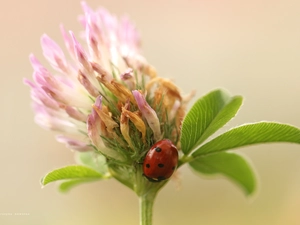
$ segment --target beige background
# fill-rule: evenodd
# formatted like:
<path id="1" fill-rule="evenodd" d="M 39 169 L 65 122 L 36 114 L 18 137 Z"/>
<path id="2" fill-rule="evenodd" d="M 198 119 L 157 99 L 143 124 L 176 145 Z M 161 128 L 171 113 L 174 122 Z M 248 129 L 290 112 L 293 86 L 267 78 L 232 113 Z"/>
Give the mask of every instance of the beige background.
<path id="1" fill-rule="evenodd" d="M 143 37 L 143 53 L 158 70 L 160 75 L 173 78 L 183 91 L 187 92 L 191 89 L 197 89 L 197 97 L 216 87 L 224 87 L 232 93 L 245 96 L 245 103 L 237 118 L 232 121 L 227 127 L 244 123 L 265 120 L 274 120 L 293 124 L 300 127 L 300 78 L 300 0 L 207 1 L 203 0 L 133 0 L 127 1 L 105 0 L 100 1 L 88 0 L 92 8 L 102 5 L 118 15 L 127 12 L 137 25 Z M 78 34 L 81 28 L 77 20 L 77 15 L 82 13 L 79 1 L 43 0 L 7 1 L 1 0 L 0 17 L 0 55 L 1 69 L 0 96 L 1 110 L 0 143 L 1 147 L 0 168 L 0 224 L 11 225 L 53 224 L 58 225 L 79 225 L 84 224 L 95 225 L 138 224 L 138 202 L 134 194 L 113 180 L 80 186 L 66 195 L 58 193 L 55 184 L 41 189 L 39 179 L 49 170 L 74 162 L 72 153 L 54 140 L 53 133 L 45 131 L 33 123 L 33 114 L 30 107 L 29 88 L 22 84 L 22 77 L 31 77 L 32 71 L 28 58 L 29 53 L 33 52 L 42 60 L 39 38 L 45 32 L 62 45 L 58 24 L 62 22 Z M 239 189 L 225 179 L 209 180 L 196 177 L 187 167 L 181 168 L 181 188 L 177 189 L 177 182 L 171 182 L 159 195 L 155 204 L 154 217 L 154 225 L 172 224 L 207 225 L 300 225 L 300 146 L 285 144 L 273 144 L 243 148 L 240 152 L 248 156 L 259 175 L 260 187 L 254 198 L 247 199 Z M 4 213 L 29 213 L 27 216 L 5 216 Z"/>

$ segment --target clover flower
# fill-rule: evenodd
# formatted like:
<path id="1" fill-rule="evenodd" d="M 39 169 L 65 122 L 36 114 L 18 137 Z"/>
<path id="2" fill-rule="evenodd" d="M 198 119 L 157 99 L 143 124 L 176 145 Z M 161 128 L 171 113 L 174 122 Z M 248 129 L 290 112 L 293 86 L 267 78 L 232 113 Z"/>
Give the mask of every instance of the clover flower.
<path id="1" fill-rule="evenodd" d="M 84 15 L 79 18 L 85 29 L 85 44 L 81 44 L 72 31 L 67 32 L 63 26 L 60 27 L 67 51 L 70 57 L 66 56 L 60 46 L 53 40 L 45 34 L 41 38 L 43 53 L 53 70 L 49 70 L 41 64 L 33 54 L 30 55 L 30 61 L 34 70 L 33 75 L 33 82 L 25 78 L 24 83 L 30 86 L 36 122 L 44 128 L 61 133 L 56 138 L 60 143 L 65 143 L 67 147 L 77 151 L 96 151 L 112 162 L 130 165 L 135 162 L 140 162 L 145 154 L 154 143 L 165 138 L 171 140 L 174 144 L 179 146 L 180 126 L 185 113 L 186 104 L 191 96 L 183 97 L 178 87 L 169 80 L 158 76 L 154 67 L 148 63 L 140 53 L 140 37 L 134 25 L 129 21 L 127 17 L 123 17 L 119 20 L 103 8 L 93 11 L 86 3 L 82 2 Z"/>
<path id="2" fill-rule="evenodd" d="M 256 187 L 256 180 L 250 164 L 241 155 L 226 151 L 249 145 L 273 142 L 286 142 L 300 144 L 300 129 L 287 124 L 266 121 L 238 126 L 212 139 L 208 139 L 236 115 L 243 101 L 242 96 L 232 96 L 224 90 L 214 90 L 198 100 L 185 116 L 186 106 L 193 93 L 183 97 L 179 89 L 172 81 L 158 76 L 154 67 L 147 62 L 140 52 L 140 39 L 135 27 L 126 17 L 118 19 L 102 8 L 92 11 L 85 2 L 81 2 L 84 14 L 79 18 L 85 29 L 85 44 L 81 44 L 73 32 L 67 32 L 63 26 L 60 27 L 69 57 L 63 51 L 51 38 L 44 34 L 41 39 L 41 43 L 44 55 L 51 66 L 51 71 L 42 65 L 34 55 L 29 55 L 33 70 L 33 81 L 24 78 L 24 83 L 30 87 L 36 122 L 44 128 L 58 132 L 57 140 L 76 152 L 79 165 L 68 166 L 51 171 L 42 180 L 42 185 L 61 180 L 60 189 L 64 191 L 78 184 L 103 179 L 114 178 L 135 192 L 140 198 L 140 225 L 151 225 L 153 204 L 157 193 L 166 183 L 175 170 L 184 164 L 188 164 L 197 173 L 208 175 L 222 174 L 232 180 L 242 188 L 246 194 L 252 194 Z"/>

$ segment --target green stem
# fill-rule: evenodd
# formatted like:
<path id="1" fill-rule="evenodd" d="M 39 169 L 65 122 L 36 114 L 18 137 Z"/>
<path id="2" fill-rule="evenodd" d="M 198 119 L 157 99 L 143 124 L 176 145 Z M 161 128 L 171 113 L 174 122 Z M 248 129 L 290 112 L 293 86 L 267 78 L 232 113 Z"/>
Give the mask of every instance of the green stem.
<path id="1" fill-rule="evenodd" d="M 176 168 L 178 168 L 185 164 L 186 163 L 187 163 L 193 160 L 195 158 L 192 156 L 188 156 L 184 155 L 179 161 L 178 163 L 178 167 Z"/>
<path id="2" fill-rule="evenodd" d="M 139 197 L 140 215 L 140 225 L 152 225 L 152 218 L 153 206 L 156 195 L 156 192 L 152 193 L 150 193 L 143 195 Z"/>

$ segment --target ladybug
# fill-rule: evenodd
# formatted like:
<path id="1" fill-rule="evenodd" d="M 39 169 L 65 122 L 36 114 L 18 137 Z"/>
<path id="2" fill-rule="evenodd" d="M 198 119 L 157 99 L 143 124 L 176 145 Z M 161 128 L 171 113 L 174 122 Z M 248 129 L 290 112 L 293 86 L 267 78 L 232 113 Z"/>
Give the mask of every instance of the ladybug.
<path id="1" fill-rule="evenodd" d="M 146 155 L 143 165 L 143 174 L 149 181 L 153 182 L 157 182 L 170 178 L 177 166 L 178 160 L 178 151 L 176 147 L 170 140 L 166 139 L 159 141 L 152 146 Z"/>

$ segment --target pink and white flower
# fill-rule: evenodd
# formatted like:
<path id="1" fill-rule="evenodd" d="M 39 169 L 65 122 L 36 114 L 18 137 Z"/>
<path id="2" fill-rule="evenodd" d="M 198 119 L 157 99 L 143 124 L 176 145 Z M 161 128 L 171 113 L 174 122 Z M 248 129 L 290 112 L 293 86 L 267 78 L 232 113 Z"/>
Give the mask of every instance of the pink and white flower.
<path id="1" fill-rule="evenodd" d="M 84 13 L 80 20 L 85 29 L 85 43 L 80 41 L 72 31 L 68 32 L 61 24 L 60 28 L 68 55 L 66 55 L 59 45 L 46 34 L 42 35 L 41 42 L 43 53 L 53 70 L 47 70 L 32 53 L 29 58 L 33 68 L 33 81 L 24 78 L 24 83 L 30 87 L 36 121 L 41 127 L 62 133 L 56 138 L 60 142 L 65 143 L 67 147 L 79 151 L 97 150 L 108 159 L 124 162 L 137 161 L 148 148 L 155 142 L 163 138 L 167 138 L 178 144 L 180 132 L 180 124 L 184 115 L 185 103 L 182 99 L 179 89 L 171 82 L 158 76 L 154 67 L 149 64 L 140 54 L 140 37 L 134 25 L 125 17 L 118 19 L 103 8 L 94 11 L 83 1 L 82 6 Z"/>

